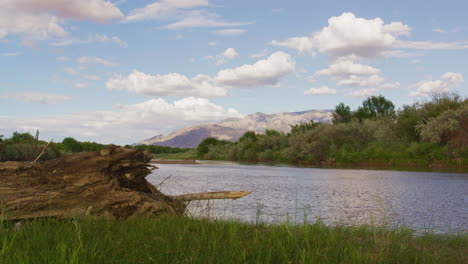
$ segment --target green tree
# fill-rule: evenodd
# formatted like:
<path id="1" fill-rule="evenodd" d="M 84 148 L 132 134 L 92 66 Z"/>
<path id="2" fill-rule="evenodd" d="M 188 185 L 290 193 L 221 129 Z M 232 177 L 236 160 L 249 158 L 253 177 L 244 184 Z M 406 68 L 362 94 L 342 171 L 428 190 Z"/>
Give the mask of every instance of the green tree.
<path id="1" fill-rule="evenodd" d="M 62 143 L 69 151 L 74 152 L 79 152 L 83 151 L 83 147 L 81 143 L 73 138 L 69 137 L 63 139 Z"/>
<path id="2" fill-rule="evenodd" d="M 291 127 L 290 135 L 291 134 L 303 133 L 309 130 L 311 130 L 319 126 L 321 124 L 319 123 L 315 123 L 314 121 L 310 121 L 310 122 L 300 124 L 292 126 Z"/>
<path id="3" fill-rule="evenodd" d="M 343 103 L 342 102 L 335 107 L 335 111 L 333 114 L 333 124 L 343 123 L 347 123 L 351 121 L 352 119 L 352 113 L 349 106 L 347 106 Z"/>
<path id="4" fill-rule="evenodd" d="M 245 141 L 250 140 L 254 142 L 257 140 L 257 136 L 254 131 L 249 131 L 245 132 L 239 139 L 239 142 L 241 142 Z"/>
<path id="5" fill-rule="evenodd" d="M 13 143 L 31 143 L 35 142 L 35 139 L 31 134 L 27 133 L 20 133 L 15 131 L 10 139 Z"/>
<path id="6" fill-rule="evenodd" d="M 210 146 L 216 146 L 219 142 L 219 140 L 213 137 L 207 137 L 209 138 L 206 138 L 202 141 L 201 141 L 197 148 L 197 153 L 199 157 L 202 157 L 208 153 L 210 149 Z"/>
<path id="7" fill-rule="evenodd" d="M 395 108 L 394 104 L 383 96 L 379 95 L 380 96 L 372 96 L 363 101 L 362 106 L 358 108 L 354 115 L 360 120 L 375 118 L 380 117 L 393 117 L 395 113 Z"/>

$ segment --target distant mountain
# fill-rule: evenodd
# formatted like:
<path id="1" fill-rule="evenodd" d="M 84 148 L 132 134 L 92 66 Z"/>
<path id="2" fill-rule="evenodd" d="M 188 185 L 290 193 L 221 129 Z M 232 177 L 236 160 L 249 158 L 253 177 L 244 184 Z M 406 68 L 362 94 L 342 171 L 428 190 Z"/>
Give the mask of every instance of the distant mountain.
<path id="1" fill-rule="evenodd" d="M 167 135 L 160 135 L 142 141 L 136 144 L 155 145 L 185 148 L 195 148 L 204 139 L 208 137 L 214 137 L 221 140 L 236 141 L 247 131 L 254 131 L 258 133 L 264 133 L 266 129 L 272 129 L 288 133 L 291 129 L 290 125 L 295 125 L 308 122 L 312 120 L 318 122 L 330 122 L 332 117 L 332 110 L 310 110 L 301 112 L 284 112 L 276 114 L 269 114 L 257 113 L 245 116 L 244 118 L 234 119 L 227 119 L 218 123 L 198 125 L 185 128 L 178 130 Z"/>

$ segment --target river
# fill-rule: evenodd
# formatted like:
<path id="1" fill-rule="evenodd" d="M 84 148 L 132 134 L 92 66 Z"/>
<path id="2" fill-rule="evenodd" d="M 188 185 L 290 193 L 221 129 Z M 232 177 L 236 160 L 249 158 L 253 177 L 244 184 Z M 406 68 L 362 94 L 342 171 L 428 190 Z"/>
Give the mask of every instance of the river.
<path id="1" fill-rule="evenodd" d="M 426 231 L 437 233 L 468 232 L 468 174 L 458 173 L 413 172 L 397 171 L 324 169 L 250 165 L 228 163 L 209 163 L 193 165 L 158 164 L 159 169 L 146 178 L 155 185 L 162 183 L 158 188 L 163 192 L 171 195 L 197 192 L 239 190 L 252 191 L 253 193 L 241 199 L 194 202 L 190 204 L 188 212 L 196 216 L 206 216 L 227 219 L 233 218 L 248 221 L 261 221 L 272 223 L 287 221 L 299 223 L 306 221 L 315 221 L 319 219 L 329 225 L 339 224 L 352 225 L 371 224 L 391 227 L 406 226 L 419 233 Z"/>

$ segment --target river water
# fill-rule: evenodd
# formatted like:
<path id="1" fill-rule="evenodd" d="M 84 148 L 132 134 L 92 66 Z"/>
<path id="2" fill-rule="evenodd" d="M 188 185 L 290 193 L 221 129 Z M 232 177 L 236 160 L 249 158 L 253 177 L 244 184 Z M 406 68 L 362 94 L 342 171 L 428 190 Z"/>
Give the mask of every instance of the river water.
<path id="1" fill-rule="evenodd" d="M 190 204 L 188 212 L 193 215 L 228 219 L 233 218 L 248 221 L 262 221 L 270 223 L 287 221 L 300 223 L 306 221 L 314 222 L 318 219 L 329 225 L 338 224 L 358 224 L 385 225 L 389 227 L 406 226 L 418 232 L 453 233 L 468 231 L 468 174 L 458 173 L 413 172 L 397 171 L 325 169 L 248 165 L 241 165 L 227 162 L 223 163 L 188 165 L 166 164 L 158 164 L 159 169 L 146 178 L 155 185 L 162 183 L 158 188 L 164 193 L 172 195 L 188 193 L 231 190 L 235 191 L 246 190 L 254 193 L 237 200 L 223 200 L 196 202 Z"/>

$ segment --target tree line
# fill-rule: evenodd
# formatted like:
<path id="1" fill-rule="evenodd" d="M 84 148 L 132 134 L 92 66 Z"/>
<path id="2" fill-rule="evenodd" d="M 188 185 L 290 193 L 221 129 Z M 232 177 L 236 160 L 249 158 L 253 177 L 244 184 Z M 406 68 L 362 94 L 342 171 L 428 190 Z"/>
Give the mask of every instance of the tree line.
<path id="1" fill-rule="evenodd" d="M 257 162 L 280 162 L 318 166 L 331 163 L 349 164 L 368 161 L 384 162 L 396 164 L 408 162 L 425 165 L 435 161 L 458 164 L 462 163 L 466 165 L 468 153 L 468 100 L 454 94 L 443 94 L 435 96 L 429 101 L 405 105 L 400 109 L 396 110 L 394 104 L 383 96 L 372 96 L 364 100 L 361 106 L 354 110 L 343 103 L 337 105 L 333 114 L 332 123 L 317 123 L 313 121 L 293 126 L 288 134 L 273 130 L 266 130 L 264 134 L 257 134 L 252 131 L 247 132 L 236 142 L 231 142 L 210 138 L 203 140 L 197 148 L 197 154 L 200 159 L 227 160 Z"/>
<path id="2" fill-rule="evenodd" d="M 6 138 L 2 135 L 0 135 L 0 161 L 32 161 L 39 156 L 48 143 L 38 139 L 38 133 L 35 137 L 29 133 L 13 132 L 12 137 Z M 47 160 L 74 153 L 96 151 L 104 148 L 110 145 L 84 141 L 79 141 L 71 137 L 66 137 L 61 142 L 55 143 L 53 142 L 48 145 L 44 154 L 40 158 L 40 160 Z M 148 151 L 153 154 L 186 152 L 188 149 L 165 147 L 167 146 L 143 145 L 132 146 L 130 145 L 125 145 L 126 148 L 136 149 L 144 151 Z"/>

